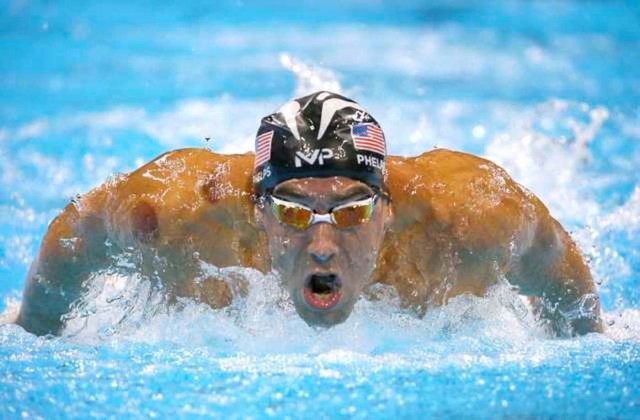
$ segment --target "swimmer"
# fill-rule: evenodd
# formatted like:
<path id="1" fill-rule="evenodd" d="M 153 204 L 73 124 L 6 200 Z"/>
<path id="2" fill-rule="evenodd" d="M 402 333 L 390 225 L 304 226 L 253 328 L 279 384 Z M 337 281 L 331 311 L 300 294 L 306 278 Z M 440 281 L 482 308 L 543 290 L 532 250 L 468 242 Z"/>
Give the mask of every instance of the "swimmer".
<path id="1" fill-rule="evenodd" d="M 405 307 L 414 309 L 419 316 L 461 294 L 483 295 L 499 281 L 506 281 L 530 301 L 537 319 L 555 335 L 566 336 L 602 331 L 599 300 L 589 269 L 575 243 L 538 198 L 511 179 L 505 171 L 492 162 L 469 154 L 439 149 L 414 157 L 387 156 L 385 139 L 380 125 L 363 107 L 348 98 L 329 92 L 319 92 L 287 102 L 280 110 L 262 119 L 256 138 L 256 154 L 222 155 L 202 149 L 185 149 L 168 152 L 131 173 L 116 177 L 72 202 L 52 221 L 29 273 L 17 323 L 34 334 L 59 334 L 73 302 L 84 294 L 96 273 L 135 273 L 146 279 L 158 280 L 170 302 L 186 297 L 219 309 L 230 304 L 234 296 L 229 281 L 203 269 L 203 262 L 217 267 L 242 266 L 277 274 L 301 318 L 312 326 L 330 327 L 347 319 L 358 299 L 369 294 L 370 286 L 380 283 L 394 287 Z M 122 255 L 131 256 L 123 265 Z"/>

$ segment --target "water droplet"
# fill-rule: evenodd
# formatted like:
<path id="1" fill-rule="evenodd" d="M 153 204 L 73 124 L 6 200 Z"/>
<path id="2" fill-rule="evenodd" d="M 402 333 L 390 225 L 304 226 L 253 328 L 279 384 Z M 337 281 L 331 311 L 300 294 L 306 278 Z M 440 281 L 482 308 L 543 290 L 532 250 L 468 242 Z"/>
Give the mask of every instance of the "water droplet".
<path id="1" fill-rule="evenodd" d="M 481 125 L 477 125 L 473 127 L 472 132 L 473 137 L 477 139 L 481 139 L 485 137 L 486 133 L 486 130 L 484 126 Z"/>

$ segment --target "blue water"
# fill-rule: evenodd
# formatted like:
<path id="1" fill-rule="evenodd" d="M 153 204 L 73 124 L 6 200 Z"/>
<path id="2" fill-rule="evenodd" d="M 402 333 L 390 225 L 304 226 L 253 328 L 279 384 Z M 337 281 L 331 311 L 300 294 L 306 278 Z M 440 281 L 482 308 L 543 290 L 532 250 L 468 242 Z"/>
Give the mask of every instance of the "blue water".
<path id="1" fill-rule="evenodd" d="M 27 271 L 48 224 L 69 199 L 172 148 L 195 146 L 222 152 L 250 151 L 258 121 L 288 98 L 322 88 L 340 90 L 368 108 L 384 127 L 392 154 L 412 155 L 438 146 L 467 151 L 490 158 L 505 167 L 515 179 L 537 194 L 572 234 L 590 262 L 602 299 L 607 332 L 574 339 L 550 339 L 536 326 L 522 301 L 505 286 L 497 286 L 485 299 L 464 296 L 418 320 L 400 310 L 391 292 L 380 302 L 360 301 L 348 321 L 326 332 L 314 332 L 302 322 L 272 278 L 238 268 L 250 281 L 250 295 L 229 310 L 215 311 L 185 300 L 179 308 L 166 308 L 138 278 L 97 278 L 93 293 L 61 338 L 38 338 L 13 325 L 0 325 L 0 418 L 114 417 L 118 416 L 321 417 L 640 417 L 640 54 L 640 8 L 635 1 L 454 1 L 250 2 L 244 1 L 122 2 L 0 1 L 0 309 L 5 322 L 15 315 Z"/>

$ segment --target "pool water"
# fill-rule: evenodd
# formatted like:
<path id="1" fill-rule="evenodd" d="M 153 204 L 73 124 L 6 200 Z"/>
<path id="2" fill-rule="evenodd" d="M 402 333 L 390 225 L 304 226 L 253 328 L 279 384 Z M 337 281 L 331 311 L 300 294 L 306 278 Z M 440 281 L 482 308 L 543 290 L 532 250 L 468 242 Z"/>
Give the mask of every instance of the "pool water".
<path id="1" fill-rule="evenodd" d="M 259 119 L 293 96 L 321 89 L 338 90 L 358 100 L 383 124 L 391 154 L 414 155 L 438 146 L 466 151 L 493 159 L 543 200 L 580 245 L 591 266 L 603 303 L 607 332 L 573 339 L 551 339 L 537 326 L 523 301 L 501 282 L 484 298 L 463 296 L 419 319 L 401 309 L 392 290 L 378 289 L 381 301 L 360 301 L 348 321 L 327 331 L 314 331 L 301 321 L 275 279 L 241 267 L 224 268 L 222 273 L 245 276 L 250 282 L 249 295 L 219 312 L 187 300 L 169 309 L 155 291 L 137 277 L 97 276 L 90 295 L 77 305 L 62 338 L 38 338 L 11 324 L 0 325 L 0 418 L 207 416 L 222 417 L 382 417 L 597 417 L 640 418 L 640 65 L 640 8 L 635 1 L 442 1 L 262 2 L 194 0 L 161 5 L 150 0 L 126 3 L 10 0 L 0 3 L 0 299 L 0 319 L 10 320 L 19 306 L 26 273 L 49 222 L 71 198 L 170 149 L 196 146 L 219 152 L 251 151 Z"/>

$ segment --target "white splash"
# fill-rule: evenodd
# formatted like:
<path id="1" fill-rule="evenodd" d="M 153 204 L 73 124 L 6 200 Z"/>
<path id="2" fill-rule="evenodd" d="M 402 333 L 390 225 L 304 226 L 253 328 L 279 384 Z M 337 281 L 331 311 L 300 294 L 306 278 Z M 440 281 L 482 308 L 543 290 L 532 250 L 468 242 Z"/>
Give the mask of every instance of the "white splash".
<path id="1" fill-rule="evenodd" d="M 237 294 L 231 306 L 217 310 L 189 299 L 180 299 L 177 304 L 167 305 L 162 288 L 154 288 L 151 282 L 136 275 L 126 276 L 101 273 L 96 274 L 86 295 L 75 304 L 71 313 L 66 316 L 67 326 L 63 334 L 66 338 L 85 343 L 110 342 L 137 342 L 150 343 L 169 342 L 177 345 L 212 346 L 221 351 L 241 351 L 246 354 L 298 353 L 321 354 L 344 350 L 367 354 L 391 351 L 415 351 L 436 346 L 440 340 L 453 338 L 469 342 L 520 345 L 545 338 L 545 333 L 536 324 L 527 306 L 522 299 L 505 284 L 496 286 L 483 298 L 465 295 L 455 298 L 445 307 L 432 309 L 422 318 L 400 306 L 397 294 L 388 286 L 376 285 L 374 301 L 360 299 L 346 322 L 329 329 L 317 329 L 310 327 L 300 318 L 279 281 L 273 274 L 264 275 L 254 270 L 240 267 L 219 269 L 205 264 L 204 269 L 213 270 L 232 286 L 240 279 L 248 285 L 246 295 Z"/>
<path id="2" fill-rule="evenodd" d="M 332 70 L 315 65 L 307 64 L 287 53 L 282 53 L 280 56 L 280 62 L 284 68 L 292 72 L 296 80 L 296 86 L 294 92 L 295 97 L 303 96 L 318 91 L 325 90 L 337 93 L 341 93 L 342 89 L 337 76 Z"/>
<path id="3" fill-rule="evenodd" d="M 517 119 L 507 132 L 497 136 L 486 146 L 485 156 L 504 167 L 513 178 L 540 197 L 551 210 L 554 216 L 564 221 L 585 222 L 600 216 L 600 208 L 595 199 L 584 192 L 589 187 L 590 179 L 585 179 L 582 168 L 590 159 L 588 147 L 608 117 L 608 111 L 602 107 L 591 108 L 585 104 L 578 104 L 555 99 L 537 106 L 534 110 Z"/>

